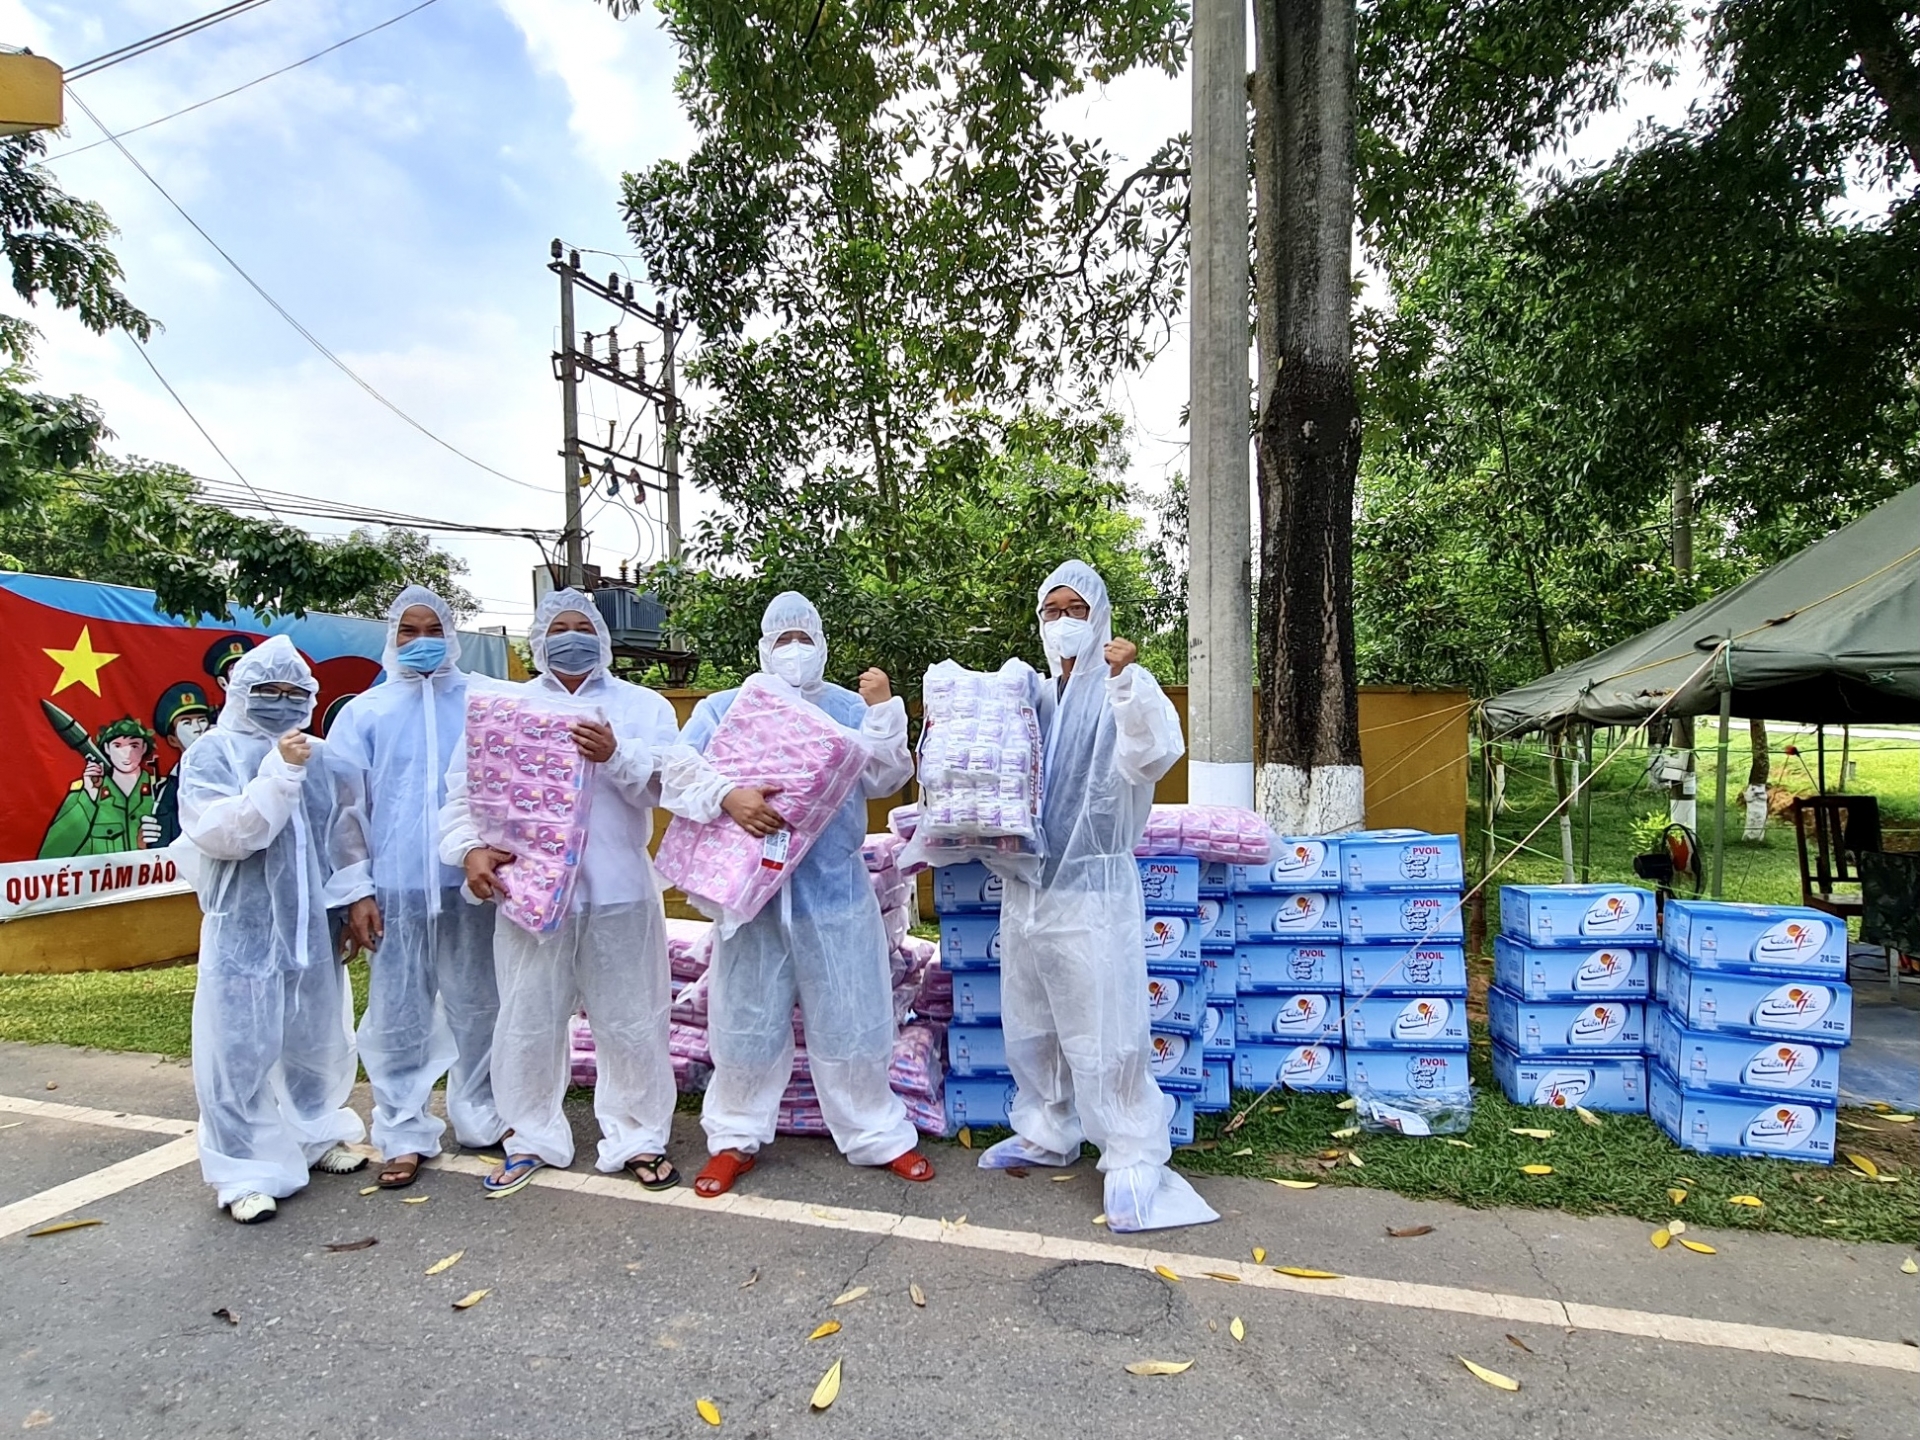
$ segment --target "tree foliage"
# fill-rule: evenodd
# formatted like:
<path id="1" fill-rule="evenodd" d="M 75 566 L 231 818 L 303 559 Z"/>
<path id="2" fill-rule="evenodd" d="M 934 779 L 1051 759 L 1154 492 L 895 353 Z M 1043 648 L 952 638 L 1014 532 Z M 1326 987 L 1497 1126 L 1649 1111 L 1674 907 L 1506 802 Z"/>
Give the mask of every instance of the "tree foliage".
<path id="1" fill-rule="evenodd" d="M 377 529 L 362 527 L 350 533 L 351 544 L 369 546 L 386 555 L 397 581 L 347 598 L 330 608 L 337 613 L 384 620 L 395 596 L 406 585 L 422 585 L 432 590 L 445 601 L 459 623 L 464 623 L 480 612 L 481 602 L 460 582 L 471 570 L 466 560 L 447 551 L 422 532 L 404 527 Z"/>

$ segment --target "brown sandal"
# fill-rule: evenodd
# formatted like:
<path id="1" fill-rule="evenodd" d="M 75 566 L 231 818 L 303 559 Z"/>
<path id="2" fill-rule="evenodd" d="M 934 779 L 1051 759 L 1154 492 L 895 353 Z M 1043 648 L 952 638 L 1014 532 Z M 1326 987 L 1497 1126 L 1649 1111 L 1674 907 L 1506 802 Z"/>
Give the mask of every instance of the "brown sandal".
<path id="1" fill-rule="evenodd" d="M 399 1189 L 409 1187 L 417 1178 L 422 1162 L 417 1154 L 383 1162 L 376 1182 L 379 1187 L 385 1189 Z"/>
<path id="2" fill-rule="evenodd" d="M 711 1157 L 695 1179 L 695 1192 L 703 1198 L 716 1198 L 730 1191 L 739 1178 L 754 1169 L 757 1163 L 755 1157 L 742 1155 L 732 1151 L 723 1151 Z"/>

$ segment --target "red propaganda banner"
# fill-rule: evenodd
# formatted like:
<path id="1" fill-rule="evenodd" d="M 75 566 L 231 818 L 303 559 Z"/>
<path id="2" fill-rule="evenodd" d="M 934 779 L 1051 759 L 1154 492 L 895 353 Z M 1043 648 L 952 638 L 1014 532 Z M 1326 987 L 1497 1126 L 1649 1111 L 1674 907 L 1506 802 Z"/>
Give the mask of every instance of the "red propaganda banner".
<path id="1" fill-rule="evenodd" d="M 326 615 L 279 619 L 269 626 L 243 611 L 230 623 L 209 618 L 192 626 L 155 611 L 152 592 L 29 575 L 0 575 L 0 665 L 12 683 L 0 688 L 0 730 L 11 780 L 0 816 L 0 920 L 34 912 L 185 889 L 163 849 L 180 834 L 173 774 L 185 750 L 210 726 L 226 699 L 224 680 L 233 663 L 269 633 L 286 633 L 306 657 L 321 687 L 313 728 L 320 733 L 345 699 L 377 682 L 386 628 L 382 622 Z M 505 674 L 505 642 L 500 636 L 461 636 L 467 668 Z"/>

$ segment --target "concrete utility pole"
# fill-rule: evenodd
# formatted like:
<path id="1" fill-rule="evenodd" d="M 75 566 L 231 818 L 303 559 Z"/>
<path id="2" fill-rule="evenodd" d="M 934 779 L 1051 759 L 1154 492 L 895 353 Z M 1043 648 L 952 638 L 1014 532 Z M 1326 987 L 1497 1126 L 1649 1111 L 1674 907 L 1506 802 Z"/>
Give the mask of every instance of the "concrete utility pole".
<path id="1" fill-rule="evenodd" d="M 583 543 L 581 508 L 581 452 L 579 444 L 577 391 L 578 369 L 575 363 L 574 279 L 579 263 L 578 252 L 570 252 L 565 263 L 558 266 L 561 290 L 560 336 L 563 361 L 562 389 L 564 445 L 567 585 L 579 589 L 584 585 Z M 559 243 L 554 241 L 556 262 Z"/>
<path id="2" fill-rule="evenodd" d="M 1192 802 L 1252 807 L 1254 790 L 1249 429 L 1247 54 L 1246 0 L 1197 0 L 1193 8 L 1192 103 L 1190 406 L 1191 469 L 1188 506 L 1189 797 Z"/>

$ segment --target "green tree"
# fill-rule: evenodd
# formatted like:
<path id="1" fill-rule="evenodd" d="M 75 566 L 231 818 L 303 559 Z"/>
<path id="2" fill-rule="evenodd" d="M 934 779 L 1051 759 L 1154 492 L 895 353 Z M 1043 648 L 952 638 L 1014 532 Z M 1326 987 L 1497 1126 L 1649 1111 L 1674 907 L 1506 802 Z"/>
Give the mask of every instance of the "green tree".
<path id="1" fill-rule="evenodd" d="M 406 585 L 421 585 L 433 590 L 448 604 L 458 622 L 464 623 L 480 612 L 480 601 L 459 582 L 470 573 L 469 562 L 437 545 L 427 534 L 409 528 L 395 527 L 378 530 L 362 527 L 351 532 L 349 543 L 370 546 L 387 556 L 399 583 L 355 595 L 342 601 L 336 612 L 384 620 L 395 595 Z"/>

